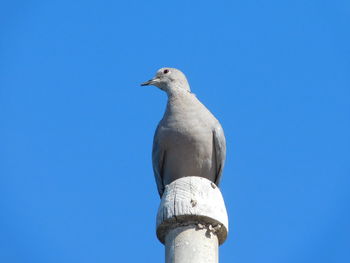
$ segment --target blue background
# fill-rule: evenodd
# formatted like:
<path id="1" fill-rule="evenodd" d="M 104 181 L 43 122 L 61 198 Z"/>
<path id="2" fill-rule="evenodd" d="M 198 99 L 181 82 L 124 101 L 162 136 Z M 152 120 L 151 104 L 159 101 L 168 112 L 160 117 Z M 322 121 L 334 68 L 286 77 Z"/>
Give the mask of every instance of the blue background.
<path id="1" fill-rule="evenodd" d="M 2 1 L 0 8 L 0 262 L 18 263 L 95 262 L 164 262 L 164 248 L 155 237 L 155 217 L 159 201 L 151 166 L 151 150 L 154 130 L 164 111 L 167 96 L 155 87 L 139 87 L 140 83 L 151 78 L 158 68 L 165 66 L 177 67 L 186 73 L 193 91 L 221 122 L 227 137 L 228 156 L 221 186 L 229 214 L 231 227 L 229 238 L 220 249 L 221 262 L 350 262 L 350 1 L 274 1 L 270 0 L 216 1 L 62 1 Z"/>

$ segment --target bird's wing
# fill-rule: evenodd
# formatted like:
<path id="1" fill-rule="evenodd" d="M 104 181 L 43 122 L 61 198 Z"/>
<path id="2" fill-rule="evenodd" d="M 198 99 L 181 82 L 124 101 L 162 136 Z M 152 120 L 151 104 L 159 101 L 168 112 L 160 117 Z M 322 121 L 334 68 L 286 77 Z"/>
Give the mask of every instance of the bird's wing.
<path id="1" fill-rule="evenodd" d="M 225 162 L 226 156 L 226 142 L 224 133 L 222 128 L 220 124 L 217 124 L 213 131 L 213 144 L 215 156 L 216 166 L 216 172 L 215 185 L 219 185 Z"/>
<path id="2" fill-rule="evenodd" d="M 160 126 L 158 125 L 154 136 L 152 154 L 152 161 L 154 174 L 157 186 L 158 191 L 160 196 L 161 197 L 164 191 L 164 186 L 162 178 L 163 178 L 163 171 L 165 159 L 165 151 L 164 147 L 160 141 Z"/>

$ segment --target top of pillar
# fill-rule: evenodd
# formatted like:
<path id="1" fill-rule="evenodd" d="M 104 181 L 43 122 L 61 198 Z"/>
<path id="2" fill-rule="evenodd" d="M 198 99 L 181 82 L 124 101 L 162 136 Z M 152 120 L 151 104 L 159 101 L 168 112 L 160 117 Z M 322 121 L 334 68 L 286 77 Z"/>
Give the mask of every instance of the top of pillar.
<path id="1" fill-rule="evenodd" d="M 211 181 L 202 177 L 190 176 L 192 177 L 183 177 L 174 181 L 166 186 L 158 211 L 156 224 L 157 228 L 157 237 L 163 244 L 165 241 L 165 237 L 168 231 L 179 226 L 190 225 L 194 225 L 200 229 L 206 228 L 208 231 L 217 235 L 220 245 L 226 240 L 228 232 L 228 218 L 223 198 L 220 189 Z"/>

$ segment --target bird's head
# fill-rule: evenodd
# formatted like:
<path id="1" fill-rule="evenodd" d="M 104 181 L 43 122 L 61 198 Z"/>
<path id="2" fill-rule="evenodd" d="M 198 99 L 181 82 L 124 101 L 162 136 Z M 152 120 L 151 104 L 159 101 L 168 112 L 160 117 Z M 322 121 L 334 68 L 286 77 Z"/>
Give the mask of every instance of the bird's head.
<path id="1" fill-rule="evenodd" d="M 166 67 L 167 68 L 162 68 L 158 70 L 154 78 L 141 84 L 141 86 L 145 86 L 152 85 L 157 87 L 163 90 L 169 94 L 170 94 L 177 91 L 178 90 L 183 90 L 190 91 L 190 88 L 187 80 L 185 75 L 179 70 L 174 68 L 170 68 Z"/>

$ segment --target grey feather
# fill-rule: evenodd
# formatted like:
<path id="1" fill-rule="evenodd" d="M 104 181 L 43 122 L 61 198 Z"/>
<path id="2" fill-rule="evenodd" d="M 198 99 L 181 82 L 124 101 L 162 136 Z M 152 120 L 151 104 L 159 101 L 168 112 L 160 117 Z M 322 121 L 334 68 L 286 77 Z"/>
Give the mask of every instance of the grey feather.
<path id="1" fill-rule="evenodd" d="M 221 126 L 218 126 L 214 129 L 213 134 L 213 142 L 215 151 L 216 159 L 216 173 L 215 184 L 218 185 L 220 184 L 222 174 L 225 163 L 226 155 L 226 142 L 223 130 Z"/>
<path id="2" fill-rule="evenodd" d="M 161 196 L 164 191 L 164 185 L 162 179 L 163 170 L 165 159 L 165 152 L 163 148 L 161 142 L 160 144 L 158 140 L 159 136 L 158 137 L 157 132 L 159 128 L 159 126 L 158 126 L 154 137 L 152 153 L 152 161 L 154 174 L 158 190 L 159 195 Z"/>

